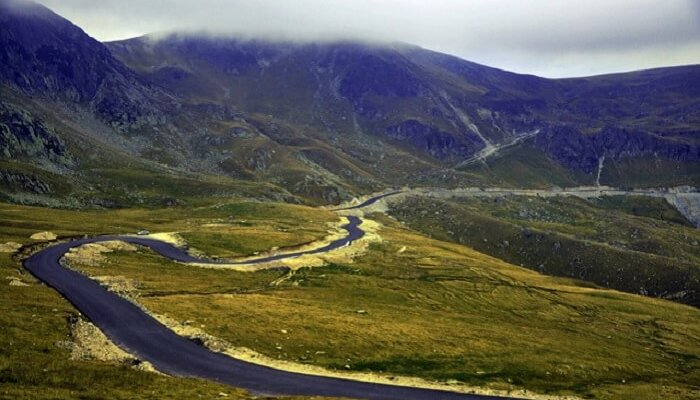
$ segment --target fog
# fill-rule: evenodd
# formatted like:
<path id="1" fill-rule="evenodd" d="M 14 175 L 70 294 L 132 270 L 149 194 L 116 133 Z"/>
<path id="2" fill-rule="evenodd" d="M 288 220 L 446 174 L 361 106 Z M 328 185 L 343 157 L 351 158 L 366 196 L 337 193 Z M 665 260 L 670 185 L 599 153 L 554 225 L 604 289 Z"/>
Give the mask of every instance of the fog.
<path id="1" fill-rule="evenodd" d="M 407 0 L 170 0 L 41 0 L 40 2 L 72 21 L 92 36 L 103 41 L 122 39 L 155 32 L 206 32 L 210 34 L 306 41 L 357 39 L 373 41 L 401 41 L 452 54 L 473 61 L 513 71 L 551 77 L 579 76 L 663 66 L 700 63 L 700 0 L 590 0 L 584 1 L 552 0 L 433 0 L 429 1 Z"/>

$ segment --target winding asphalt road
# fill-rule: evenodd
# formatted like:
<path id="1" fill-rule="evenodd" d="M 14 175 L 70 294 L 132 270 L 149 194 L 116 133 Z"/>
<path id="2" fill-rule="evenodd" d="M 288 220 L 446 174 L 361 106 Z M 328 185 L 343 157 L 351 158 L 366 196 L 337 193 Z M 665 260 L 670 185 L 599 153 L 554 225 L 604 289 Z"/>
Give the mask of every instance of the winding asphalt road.
<path id="1" fill-rule="evenodd" d="M 53 245 L 33 255 L 24 262 L 24 266 L 36 277 L 59 292 L 120 347 L 142 360 L 152 363 L 157 370 L 171 375 L 203 378 L 245 389 L 260 395 L 300 395 L 342 397 L 362 399 L 403 400 L 504 399 L 500 397 L 472 395 L 446 391 L 368 383 L 339 378 L 323 377 L 283 371 L 239 360 L 211 350 L 183 337 L 178 335 L 130 302 L 103 287 L 95 281 L 77 272 L 61 266 L 60 260 L 67 251 L 80 245 L 110 240 L 120 240 L 148 247 L 167 258 L 180 262 L 219 263 L 224 262 L 196 258 L 170 244 L 152 239 L 132 236 L 101 236 Z M 328 251 L 347 245 L 363 236 L 359 218 L 350 216 L 348 225 L 343 226 L 349 234 L 319 249 L 259 258 L 244 263 L 261 263 Z"/>
<path id="2" fill-rule="evenodd" d="M 383 194 L 372 197 L 361 203 L 353 206 L 346 207 L 334 209 L 333 211 L 338 211 L 351 210 L 363 208 L 373 204 L 382 199 L 396 194 L 402 193 L 404 191 L 395 191 Z"/>

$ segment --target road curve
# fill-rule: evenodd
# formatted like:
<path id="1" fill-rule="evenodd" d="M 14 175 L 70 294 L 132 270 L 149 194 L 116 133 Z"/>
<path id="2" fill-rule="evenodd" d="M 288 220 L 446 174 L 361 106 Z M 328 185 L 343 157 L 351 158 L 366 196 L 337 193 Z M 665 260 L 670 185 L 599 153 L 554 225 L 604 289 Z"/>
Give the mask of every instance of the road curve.
<path id="1" fill-rule="evenodd" d="M 382 199 L 390 196 L 398 194 L 404 191 L 399 190 L 379 195 L 372 197 L 357 205 L 340 208 L 333 209 L 333 211 L 341 211 L 358 209 L 366 207 L 373 204 Z"/>
<path id="2" fill-rule="evenodd" d="M 244 389 L 263 395 L 299 395 L 341 397 L 361 399 L 402 400 L 504 399 L 499 397 L 466 394 L 447 391 L 396 386 L 355 381 L 347 379 L 317 376 L 283 371 L 235 359 L 224 354 L 215 352 L 175 333 L 132 303 L 103 287 L 95 281 L 77 272 L 61 266 L 60 260 L 67 251 L 80 245 L 110 240 L 120 240 L 149 247 L 166 258 L 181 262 L 218 263 L 222 262 L 196 258 L 170 244 L 147 238 L 131 236 L 102 236 L 57 244 L 42 250 L 25 260 L 24 265 L 33 275 L 60 293 L 119 346 L 140 359 L 152 363 L 157 370 L 171 375 L 202 378 Z M 259 258 L 245 263 L 260 263 L 280 260 L 306 254 L 326 252 L 348 244 L 364 235 L 360 227 L 361 219 L 350 216 L 348 225 L 343 226 L 349 234 L 319 249 Z"/>

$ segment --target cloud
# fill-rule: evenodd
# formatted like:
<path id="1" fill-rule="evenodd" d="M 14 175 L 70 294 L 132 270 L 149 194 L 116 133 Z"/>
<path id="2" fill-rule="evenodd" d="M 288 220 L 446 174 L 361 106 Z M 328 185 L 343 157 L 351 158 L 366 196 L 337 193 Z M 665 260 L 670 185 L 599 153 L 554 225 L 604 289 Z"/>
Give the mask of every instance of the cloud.
<path id="1" fill-rule="evenodd" d="M 582 75 L 676 64 L 700 63 L 700 2 L 693 0 L 557 0 L 460 0 L 148 0 L 39 0 L 44 4 L 66 17 L 100 40 L 115 40 L 153 32 L 174 31 L 206 31 L 213 34 L 309 41 L 353 39 L 408 42 L 457 55 L 470 60 L 516 71 L 551 76 Z"/>

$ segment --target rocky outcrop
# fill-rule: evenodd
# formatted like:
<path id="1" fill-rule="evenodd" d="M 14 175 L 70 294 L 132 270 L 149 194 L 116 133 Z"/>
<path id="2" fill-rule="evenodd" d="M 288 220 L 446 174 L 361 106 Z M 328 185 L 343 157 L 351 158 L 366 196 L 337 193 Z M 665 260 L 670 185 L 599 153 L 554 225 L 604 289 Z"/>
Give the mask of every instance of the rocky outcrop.
<path id="1" fill-rule="evenodd" d="M 12 242 L 10 242 L 12 241 L 0 244 L 0 253 L 14 253 L 18 251 L 22 246 L 20 243 Z"/>
<path id="2" fill-rule="evenodd" d="M 39 232 L 35 233 L 30 236 L 30 239 L 34 240 L 45 241 L 50 241 L 54 240 L 58 237 L 55 233 L 48 231 L 42 231 L 44 232 Z"/>
<path id="3" fill-rule="evenodd" d="M 607 126 L 598 133 L 584 134 L 572 126 L 552 126 L 543 130 L 536 138 L 536 146 L 543 150 L 553 158 L 567 168 L 578 170 L 591 174 L 598 168 L 600 158 L 604 156 L 614 160 L 652 155 L 658 157 L 677 161 L 696 162 L 700 161 L 700 143 L 694 143 L 690 141 L 682 141 L 675 138 L 666 138 L 645 132 L 627 130 L 622 128 Z"/>
<path id="4" fill-rule="evenodd" d="M 690 222 L 696 227 L 700 229 L 700 193 L 697 188 L 691 188 L 688 187 L 670 191 L 664 196 L 668 203 L 672 205 Z"/>
<path id="5" fill-rule="evenodd" d="M 157 104 L 161 100 L 157 90 L 146 86 L 137 75 L 112 56 L 107 47 L 84 33 L 81 29 L 39 4 L 21 1 L 0 2 L 0 81 L 8 83 L 26 93 L 43 96 L 54 100 L 74 102 L 88 106 L 104 121 L 119 129 L 125 130 L 157 122 L 162 113 Z"/>
<path id="6" fill-rule="evenodd" d="M 50 185 L 44 182 L 34 175 L 28 175 L 16 172 L 4 170 L 0 170 L 0 184 L 7 187 L 14 192 L 28 192 L 38 194 L 47 194 L 52 193 L 52 189 Z"/>
<path id="7" fill-rule="evenodd" d="M 247 166 L 251 169 L 260 172 L 267 170 L 269 164 L 272 159 L 272 151 L 263 149 L 255 149 L 250 157 L 247 162 Z"/>
<path id="8" fill-rule="evenodd" d="M 292 188 L 292 192 L 299 195 L 304 196 L 323 199 L 324 202 L 331 204 L 336 204 L 349 199 L 353 196 L 347 189 L 332 182 L 322 176 L 313 174 L 308 174 L 304 176 L 303 180 L 296 182 Z"/>
<path id="9" fill-rule="evenodd" d="M 460 140 L 450 133 L 440 130 L 434 126 L 428 125 L 416 120 L 408 120 L 398 124 L 390 126 L 386 129 L 386 135 L 393 139 L 407 142 L 412 146 L 427 153 L 437 158 L 442 159 L 452 156 L 465 156 L 473 153 L 484 146 L 477 136 L 472 135 L 466 136 Z"/>
<path id="10" fill-rule="evenodd" d="M 30 113 L 8 104 L 0 103 L 0 158 L 13 159 L 24 158 L 38 158 L 48 160 L 54 163 L 66 166 L 72 164 L 72 157 L 65 144 L 52 128 L 48 126 L 40 119 L 33 117 Z M 18 182 L 23 185 L 30 182 L 20 176 L 14 176 L 3 173 L 0 177 L 4 182 Z"/>

